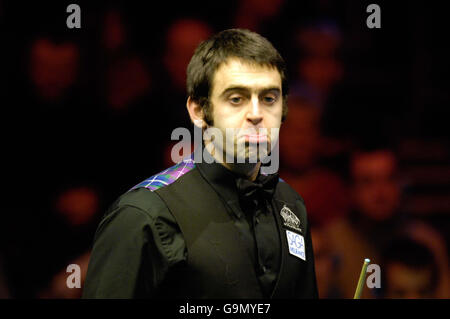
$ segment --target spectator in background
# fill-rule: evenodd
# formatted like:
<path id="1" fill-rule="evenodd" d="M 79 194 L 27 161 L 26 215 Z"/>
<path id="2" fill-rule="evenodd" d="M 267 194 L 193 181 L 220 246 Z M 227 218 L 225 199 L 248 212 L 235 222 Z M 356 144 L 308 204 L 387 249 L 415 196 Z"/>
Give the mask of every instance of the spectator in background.
<path id="1" fill-rule="evenodd" d="M 412 240 L 424 246 L 432 253 L 434 261 L 436 265 L 439 276 L 435 292 L 435 298 L 450 298 L 450 274 L 448 249 L 446 241 L 442 233 L 439 232 L 433 227 L 431 225 L 419 220 L 415 220 L 410 222 L 409 222 L 401 228 L 401 236 L 410 238 Z"/>
<path id="2" fill-rule="evenodd" d="M 55 202 L 55 210 L 60 217 L 71 227 L 76 227 L 88 224 L 90 222 L 95 218 L 100 206 L 100 200 L 98 192 L 94 188 L 86 186 L 79 187 L 72 187 L 60 193 Z"/>
<path id="3" fill-rule="evenodd" d="M 312 241 L 316 251 L 315 258 L 319 298 L 337 298 L 343 295 L 335 275 L 338 269 L 337 259 L 332 243 L 333 238 L 327 234 L 327 225 L 346 216 L 349 211 L 349 196 L 347 188 L 340 174 L 334 169 L 324 164 L 323 159 L 329 155 L 329 149 L 333 147 L 331 143 L 323 138 L 320 128 L 322 110 L 308 99 L 293 95 L 289 99 L 289 115 L 284 123 L 280 135 L 280 176 L 290 184 L 298 192 L 302 195 L 309 213 L 312 227 Z"/>
<path id="4" fill-rule="evenodd" d="M 252 0 L 243 0 L 238 2 L 237 8 L 233 19 L 233 23 L 234 27 L 248 29 L 253 31 L 262 33 L 266 34 L 266 26 L 268 22 L 277 18 L 279 15 L 282 8 L 285 3 L 285 0 L 268 0 L 264 1 Z"/>
<path id="5" fill-rule="evenodd" d="M 199 43 L 210 37 L 213 31 L 211 27 L 205 22 L 197 19 L 183 18 L 172 23 L 167 31 L 166 36 L 165 50 L 163 58 L 163 63 L 167 72 L 169 73 L 171 83 L 174 88 L 178 91 L 184 92 L 186 85 L 186 69 L 191 57 Z"/>
<path id="6" fill-rule="evenodd" d="M 343 65 L 339 57 L 339 51 L 341 47 L 342 38 L 340 30 L 334 22 L 330 21 L 319 21 L 299 28 L 293 39 L 297 50 L 299 51 L 297 65 L 295 72 L 298 79 L 293 85 L 293 91 L 300 95 L 307 96 L 318 107 L 323 109 L 329 95 L 334 88 L 342 79 L 344 71 Z"/>
<path id="7" fill-rule="evenodd" d="M 183 127 L 191 129 L 192 125 L 189 118 L 181 106 L 185 106 L 186 100 L 185 88 L 186 86 L 186 70 L 189 62 L 198 44 L 211 36 L 213 32 L 213 28 L 203 21 L 199 19 L 189 18 L 184 18 L 176 20 L 168 27 L 165 38 L 164 48 L 161 59 L 162 63 L 162 69 L 160 73 L 157 90 L 159 107 L 165 112 L 163 116 L 171 119 L 171 123 L 169 127 L 163 128 L 165 133 L 164 141 L 169 141 L 172 130 L 178 127 Z"/>
<path id="8" fill-rule="evenodd" d="M 148 69 L 143 60 L 135 51 L 130 48 L 130 44 L 128 40 L 128 31 L 125 26 L 124 18 L 121 12 L 117 9 L 112 7 L 107 9 L 104 15 L 101 33 L 102 54 L 101 59 L 105 63 L 103 67 L 107 69 L 100 73 L 106 77 L 103 80 L 104 88 L 103 88 L 107 105 L 114 110 L 126 109 L 131 107 L 148 94 L 151 84 L 151 77 Z"/>
<path id="9" fill-rule="evenodd" d="M 440 276 L 438 267 L 433 253 L 424 245 L 410 238 L 405 237 L 395 239 L 388 244 L 383 252 L 381 257 L 382 281 L 381 287 L 384 298 L 405 298 L 409 299 L 430 298 L 436 298 L 438 295 L 438 289 Z"/>
<path id="10" fill-rule="evenodd" d="M 49 36 L 37 36 L 30 41 L 25 63 L 28 67 L 22 98 L 24 103 L 20 108 L 26 108 L 29 116 L 21 118 L 34 134 L 30 138 L 36 138 L 36 143 L 41 147 L 49 147 L 47 151 L 53 154 L 56 150 L 52 147 L 55 140 L 55 132 L 67 142 L 72 140 L 80 134 L 79 124 L 85 125 L 88 118 L 85 112 L 89 103 L 83 85 L 81 77 L 81 62 L 82 55 L 79 43 L 73 40 L 67 40 Z M 66 142 L 59 146 L 59 152 L 68 151 Z"/>
<path id="11" fill-rule="evenodd" d="M 131 18 L 126 8 L 116 4 L 101 9 L 98 37 L 97 40 L 95 73 L 99 116 L 97 122 L 95 136 L 98 140 L 97 146 L 98 160 L 99 164 L 96 173 L 101 179 L 102 188 L 109 197 L 106 201 L 110 201 L 118 195 L 114 192 L 122 185 L 135 182 L 130 176 L 137 177 L 151 167 L 161 165 L 162 158 L 157 155 L 161 153 L 163 135 L 158 130 L 154 130 L 152 141 L 148 143 L 149 126 L 158 121 L 163 115 L 162 109 L 155 98 L 155 76 L 148 60 L 143 55 L 132 37 L 133 32 Z M 138 149 L 145 143 L 149 145 L 140 154 L 148 159 L 146 163 L 136 161 L 122 149 L 134 151 Z M 127 169 L 117 171 L 115 168 L 123 164 Z M 152 36 L 150 32 L 148 42 L 152 42 Z"/>
<path id="12" fill-rule="evenodd" d="M 330 22 L 319 21 L 297 29 L 292 38 L 293 48 L 297 51 L 296 60 L 295 79 L 291 82 L 292 92 L 289 102 L 290 106 L 290 115 L 283 127 L 280 138 L 281 160 L 280 175 L 288 181 L 304 198 L 312 219 L 316 219 L 318 223 L 323 224 L 346 215 L 349 209 L 349 197 L 346 186 L 341 176 L 345 169 L 345 155 L 349 145 L 346 141 L 323 135 L 322 125 L 324 110 L 323 104 L 327 97 L 330 90 L 340 81 L 343 67 L 337 57 L 341 42 L 341 34 L 336 25 Z M 328 200 L 324 201 L 325 196 Z"/>
<path id="13" fill-rule="evenodd" d="M 34 297 L 41 298 L 81 298 L 81 289 L 69 288 L 66 283 L 69 274 L 66 270 L 68 265 L 75 264 L 80 267 L 81 285 L 84 281 L 90 254 L 90 242 L 100 217 L 99 211 L 104 208 L 101 204 L 100 192 L 93 187 L 84 184 L 74 185 L 58 191 L 51 199 L 51 206 L 47 209 L 52 213 L 51 220 L 45 220 L 43 225 L 39 228 L 46 231 L 40 235 L 39 242 L 45 249 L 38 249 L 41 259 L 40 266 L 35 268 L 43 267 L 46 271 L 40 271 L 40 281 L 35 283 L 37 289 Z"/>
<path id="14" fill-rule="evenodd" d="M 60 174 L 50 174 L 62 166 L 77 163 L 71 170 L 75 175 L 83 173 L 76 169 L 82 166 L 84 153 L 91 151 L 90 124 L 92 120 L 90 107 L 92 102 L 90 92 L 84 85 L 82 70 L 82 52 L 79 42 L 72 40 L 66 40 L 56 36 L 37 36 L 30 41 L 25 63 L 28 67 L 28 73 L 22 95 L 20 108 L 24 109 L 21 118 L 21 125 L 26 126 L 31 134 L 27 134 L 24 145 L 28 145 L 27 151 L 33 155 L 33 162 L 25 165 L 31 170 L 30 175 L 38 174 L 42 172 L 43 176 L 35 176 L 37 180 L 45 179 L 56 188 L 62 182 Z"/>
<path id="15" fill-rule="evenodd" d="M 390 239 L 400 222 L 400 216 L 398 212 L 401 191 L 397 173 L 397 162 L 395 154 L 389 149 L 380 148 L 376 149 L 355 151 L 351 156 L 350 165 L 352 210 L 349 216 L 329 224 L 326 231 L 333 245 L 333 251 L 338 255 L 339 263 L 337 278 L 344 298 L 353 298 L 362 264 L 365 258 L 369 258 L 372 263 L 380 264 L 379 254 L 381 250 Z M 371 291 L 364 289 L 362 298 L 374 297 Z"/>
<path id="16" fill-rule="evenodd" d="M 337 270 L 336 256 L 332 250 L 332 246 L 329 238 L 323 228 L 323 225 L 316 223 L 311 223 L 311 234 L 314 248 L 315 268 L 316 273 L 319 296 L 320 299 L 331 298 L 339 298 L 342 294 L 340 291 L 335 278 L 335 274 Z"/>
<path id="17" fill-rule="evenodd" d="M 380 149 L 371 151 L 356 151 L 351 158 L 351 173 L 353 185 L 353 196 L 355 209 L 363 214 L 358 215 L 361 222 L 365 222 L 365 218 L 369 224 L 387 222 L 394 217 L 395 211 L 399 208 L 400 200 L 400 190 L 397 169 L 397 162 L 395 154 L 391 151 L 387 149 Z"/>
<path id="18" fill-rule="evenodd" d="M 288 182 L 304 198 L 311 219 L 319 223 L 324 224 L 347 214 L 349 202 L 346 186 L 341 176 L 332 169 L 322 165 L 321 160 L 327 146 L 322 138 L 320 127 L 321 110 L 309 101 L 292 95 L 289 100 L 289 115 L 284 123 L 280 135 L 280 176 Z"/>
<path id="19" fill-rule="evenodd" d="M 49 103 L 55 102 L 62 99 L 69 90 L 77 81 L 80 55 L 79 49 L 74 42 L 58 43 L 53 42 L 48 38 L 42 37 L 37 39 L 31 44 L 30 61 L 30 78 L 37 96 Z"/>
<path id="20" fill-rule="evenodd" d="M 57 216 L 53 214 L 50 197 L 57 192 L 75 176 L 81 179 L 87 178 L 87 166 L 92 167 L 92 159 L 96 157 L 92 150 L 89 123 L 91 119 L 89 109 L 92 104 L 90 92 L 85 85 L 85 75 L 83 71 L 85 52 L 80 39 L 76 36 L 69 36 L 63 32 L 52 32 L 43 28 L 30 37 L 25 37 L 21 53 L 17 58 L 20 63 L 16 74 L 19 85 L 14 93 L 14 98 L 9 105 L 15 116 L 11 132 L 17 150 L 14 154 L 15 163 L 23 177 L 13 172 L 18 187 L 12 184 L 13 202 L 20 202 L 20 208 L 8 217 L 5 256 L 5 270 L 12 297 L 25 298 L 34 297 L 36 292 L 45 282 L 59 262 L 71 256 L 70 246 L 79 248 L 80 242 L 76 240 L 68 244 L 65 240 L 70 237 L 70 227 L 62 228 Z M 60 244 L 64 249 L 52 250 Z M 25 179 L 28 187 L 22 188 Z M 31 260 L 33 271 L 29 270 Z M 89 166 L 85 161 L 89 157 Z"/>

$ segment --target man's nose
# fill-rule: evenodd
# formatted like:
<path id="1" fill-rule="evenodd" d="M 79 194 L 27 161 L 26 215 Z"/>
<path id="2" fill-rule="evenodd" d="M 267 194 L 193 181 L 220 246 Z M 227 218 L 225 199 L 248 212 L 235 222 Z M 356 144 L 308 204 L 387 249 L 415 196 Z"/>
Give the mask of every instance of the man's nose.
<path id="1" fill-rule="evenodd" d="M 250 109 L 248 113 L 247 114 L 247 120 L 249 120 L 253 125 L 257 125 L 258 123 L 262 121 L 263 118 L 260 106 L 260 102 L 258 97 L 252 97 L 251 102 Z"/>

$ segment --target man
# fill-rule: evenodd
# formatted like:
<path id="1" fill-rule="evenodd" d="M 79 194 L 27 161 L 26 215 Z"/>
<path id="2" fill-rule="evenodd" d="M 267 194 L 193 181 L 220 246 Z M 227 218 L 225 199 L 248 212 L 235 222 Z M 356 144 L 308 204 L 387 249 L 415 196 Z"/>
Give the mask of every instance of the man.
<path id="1" fill-rule="evenodd" d="M 350 215 L 346 218 L 342 218 L 327 224 L 325 231 L 329 237 L 338 262 L 338 270 L 334 276 L 343 298 L 353 298 L 361 267 L 365 258 L 369 258 L 373 264 L 381 264 L 379 259 L 381 250 L 390 240 L 396 229 L 401 225 L 403 217 L 398 209 L 401 198 L 401 190 L 399 181 L 397 160 L 394 152 L 388 148 L 375 145 L 368 145 L 360 148 L 351 155 L 349 164 L 350 192 L 352 201 Z M 378 293 L 376 289 L 363 289 L 362 298 L 373 298 Z"/>
<path id="2" fill-rule="evenodd" d="M 257 153 L 258 146 L 265 145 L 268 150 L 274 149 L 277 134 L 267 134 L 268 129 L 279 129 L 287 111 L 287 82 L 283 59 L 266 39 L 248 30 L 233 29 L 221 32 L 199 45 L 187 69 L 188 110 L 191 120 L 204 130 L 212 128 L 226 136 L 227 129 L 233 128 L 237 134 L 232 136 L 231 143 L 225 143 L 219 138 L 205 138 L 203 147 L 197 148 L 193 156 L 137 185 L 117 200 L 104 217 L 97 230 L 83 293 L 85 298 L 316 298 L 317 293 L 312 243 L 303 199 L 275 174 L 261 174 L 264 152 Z M 209 160 L 201 160 L 198 154 L 205 155 Z"/>
<path id="3" fill-rule="evenodd" d="M 412 239 L 405 237 L 400 237 L 392 240 L 385 248 L 382 254 L 382 264 L 384 271 L 382 278 L 382 295 L 386 298 L 416 299 L 427 298 L 436 298 L 438 289 L 439 276 L 439 272 L 434 255 L 426 246 Z"/>

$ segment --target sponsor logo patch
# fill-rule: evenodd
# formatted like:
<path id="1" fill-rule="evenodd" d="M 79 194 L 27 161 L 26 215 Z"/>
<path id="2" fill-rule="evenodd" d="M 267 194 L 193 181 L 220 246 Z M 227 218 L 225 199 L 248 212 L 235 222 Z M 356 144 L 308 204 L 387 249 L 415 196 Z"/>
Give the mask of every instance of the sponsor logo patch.
<path id="1" fill-rule="evenodd" d="M 289 253 L 305 261 L 306 261 L 305 247 L 304 238 L 303 236 L 297 233 L 287 230 L 286 229 L 287 241 L 288 241 Z"/>

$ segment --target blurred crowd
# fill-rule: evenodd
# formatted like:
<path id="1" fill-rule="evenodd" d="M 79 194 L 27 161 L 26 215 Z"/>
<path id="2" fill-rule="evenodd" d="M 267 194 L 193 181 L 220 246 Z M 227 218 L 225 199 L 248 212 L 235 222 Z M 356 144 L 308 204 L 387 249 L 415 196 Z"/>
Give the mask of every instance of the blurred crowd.
<path id="1" fill-rule="evenodd" d="M 0 21 L 7 31 L 2 56 L 8 74 L 4 109 L 7 115 L 6 170 L 8 193 L 2 213 L 0 256 L 0 298 L 79 298 L 82 290 L 66 288 L 67 264 L 79 264 L 84 279 L 97 224 L 108 207 L 117 197 L 142 180 L 170 166 L 171 131 L 179 126 L 194 130 L 186 112 L 185 74 L 187 65 L 197 45 L 215 32 L 232 27 L 248 28 L 267 37 L 286 59 L 290 80 L 289 112 L 280 134 L 280 176 L 304 197 L 311 225 L 320 298 L 353 298 L 364 258 L 368 258 L 381 269 L 381 288 L 364 289 L 362 298 L 449 298 L 450 154 L 440 107 L 450 100 L 446 86 L 424 79 L 450 64 L 441 54 L 434 55 L 433 44 L 424 40 L 425 27 L 432 16 L 409 20 L 410 26 L 399 26 L 387 17 L 382 30 L 369 30 L 365 25 L 365 5 L 347 1 L 236 0 L 224 2 L 201 1 L 187 4 L 135 5 L 120 1 L 91 4 L 80 2 L 83 28 L 69 30 L 65 25 L 67 3 L 44 6 L 36 3 L 23 12 L 18 4 L 0 1 Z M 391 11 L 402 12 L 403 7 L 390 4 Z"/>

